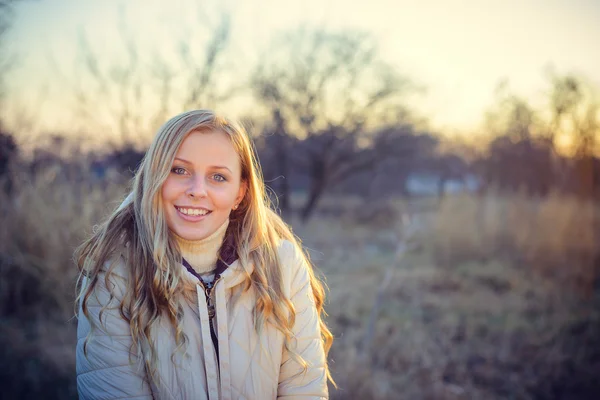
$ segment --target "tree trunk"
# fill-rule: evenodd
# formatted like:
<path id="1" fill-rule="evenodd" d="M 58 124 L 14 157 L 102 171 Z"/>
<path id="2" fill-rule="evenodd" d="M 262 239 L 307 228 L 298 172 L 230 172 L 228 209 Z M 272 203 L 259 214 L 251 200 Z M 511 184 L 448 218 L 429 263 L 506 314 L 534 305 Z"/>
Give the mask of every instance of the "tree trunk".
<path id="1" fill-rule="evenodd" d="M 321 163 L 316 163 L 312 165 L 311 178 L 311 186 L 308 199 L 303 208 L 301 215 L 301 219 L 303 223 L 306 223 L 311 216 L 315 210 L 318 203 L 324 191 L 326 184 L 327 179 L 324 173 L 324 169 Z"/>
<path id="2" fill-rule="evenodd" d="M 276 158 L 277 172 L 283 177 L 279 179 L 278 192 L 279 207 L 283 218 L 287 220 L 291 217 L 290 192 L 289 175 L 290 170 L 289 165 L 289 160 L 287 138 L 284 122 L 279 110 L 277 109 L 274 113 L 274 117 L 276 125 L 275 139 L 276 147 Z"/>
<path id="3" fill-rule="evenodd" d="M 405 198 L 409 198 L 411 194 L 408 188 L 408 182 L 410 175 L 410 173 L 399 173 L 396 179 L 397 179 L 397 184 L 400 191 L 401 196 Z"/>
<path id="4" fill-rule="evenodd" d="M 278 205 L 282 215 L 285 219 L 289 217 L 291 212 L 290 201 L 289 169 L 288 154 L 286 143 L 286 137 L 278 132 L 276 134 L 276 157 L 277 173 L 281 176 L 277 179 L 279 182 L 278 187 Z"/>
<path id="5" fill-rule="evenodd" d="M 323 186 L 320 186 L 315 187 L 313 186 L 309 194 L 309 197 L 302 211 L 301 216 L 302 222 L 305 224 L 314 212 L 323 192 Z"/>
<path id="6" fill-rule="evenodd" d="M 445 188 L 448 177 L 443 174 L 438 177 L 437 188 L 437 194 L 438 200 L 440 203 L 443 199 L 445 195 Z"/>

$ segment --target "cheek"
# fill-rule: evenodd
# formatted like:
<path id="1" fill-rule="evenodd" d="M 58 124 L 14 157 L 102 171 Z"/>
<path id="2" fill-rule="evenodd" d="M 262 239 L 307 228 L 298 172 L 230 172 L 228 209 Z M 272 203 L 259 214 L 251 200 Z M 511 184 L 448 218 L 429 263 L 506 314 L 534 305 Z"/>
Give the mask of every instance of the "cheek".
<path id="1" fill-rule="evenodd" d="M 167 201 L 168 203 L 169 195 L 169 189 L 166 183 L 165 183 L 161 189 L 161 197 L 164 205 Z"/>
<path id="2" fill-rule="evenodd" d="M 213 200 L 216 206 L 221 209 L 231 209 L 234 205 L 237 194 L 237 191 L 234 191 L 228 188 L 228 190 L 219 191 L 215 193 Z"/>
<path id="3" fill-rule="evenodd" d="M 177 185 L 172 180 L 168 179 L 167 179 L 163 185 L 161 191 L 161 196 L 162 194 L 163 201 L 169 201 L 174 200 L 177 196 Z"/>

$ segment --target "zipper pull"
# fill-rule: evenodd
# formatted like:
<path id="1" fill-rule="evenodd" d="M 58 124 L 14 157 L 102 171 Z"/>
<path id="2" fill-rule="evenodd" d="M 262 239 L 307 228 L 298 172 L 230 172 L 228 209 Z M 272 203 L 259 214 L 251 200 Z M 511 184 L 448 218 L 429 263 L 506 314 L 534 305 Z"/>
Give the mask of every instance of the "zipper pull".
<path id="1" fill-rule="evenodd" d="M 204 285 L 207 302 L 207 306 L 209 318 L 211 320 L 213 319 L 216 313 L 216 311 L 214 303 L 211 295 L 212 291 L 212 290 L 216 284 L 221 278 L 222 277 L 217 277 L 219 278 L 209 282 L 204 282 L 203 280 L 203 285 Z"/>
<path id="2" fill-rule="evenodd" d="M 210 301 L 207 308 L 208 308 L 208 313 L 209 319 L 213 319 L 215 315 L 215 307 L 212 303 L 212 301 Z"/>
<path id="3" fill-rule="evenodd" d="M 214 284 L 213 282 L 208 282 L 206 283 L 205 284 L 205 291 L 207 302 L 207 307 L 208 311 L 209 319 L 213 319 L 216 313 L 214 303 L 213 305 L 213 300 L 211 295 Z"/>

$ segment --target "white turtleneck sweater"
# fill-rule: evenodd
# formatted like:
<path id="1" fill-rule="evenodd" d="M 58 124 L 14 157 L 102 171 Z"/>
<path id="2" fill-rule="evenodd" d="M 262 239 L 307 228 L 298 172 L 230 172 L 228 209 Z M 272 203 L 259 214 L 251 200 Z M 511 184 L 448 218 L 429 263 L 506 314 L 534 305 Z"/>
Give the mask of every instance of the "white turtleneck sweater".
<path id="1" fill-rule="evenodd" d="M 203 279 L 205 281 L 212 279 L 218 258 L 219 252 L 222 245 L 229 222 L 228 218 L 212 235 L 200 240 L 188 240 L 173 234 L 179 246 L 182 256 Z"/>

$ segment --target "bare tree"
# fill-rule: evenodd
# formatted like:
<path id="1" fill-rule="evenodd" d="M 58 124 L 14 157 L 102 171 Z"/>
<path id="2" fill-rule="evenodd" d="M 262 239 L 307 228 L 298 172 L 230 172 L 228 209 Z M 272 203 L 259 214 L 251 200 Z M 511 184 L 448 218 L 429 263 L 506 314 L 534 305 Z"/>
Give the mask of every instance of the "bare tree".
<path id="1" fill-rule="evenodd" d="M 6 95 L 6 76 L 14 66 L 16 61 L 14 55 L 8 53 L 6 46 L 6 37 L 8 32 L 11 27 L 14 16 L 14 5 L 22 0 L 0 0 L 0 115 L 3 108 L 4 99 Z"/>
<path id="2" fill-rule="evenodd" d="M 70 86 L 77 118 L 88 126 L 115 133 L 112 138 L 117 146 L 127 145 L 138 142 L 141 134 L 154 131 L 170 114 L 192 108 L 212 108 L 228 99 L 241 88 L 241 84 L 224 85 L 220 79 L 226 71 L 226 50 L 229 44 L 231 27 L 229 14 L 219 13 L 213 20 L 201 13 L 199 22 L 193 26 L 202 33 L 182 26 L 180 35 L 173 31 L 171 46 L 158 46 L 145 51 L 129 27 L 123 10 L 118 24 L 120 41 L 115 47 L 121 50 L 122 56 L 118 59 L 105 60 L 93 46 L 84 30 L 79 33 L 79 50 L 75 77 L 63 77 L 66 85 Z"/>
<path id="3" fill-rule="evenodd" d="M 485 181 L 509 190 L 523 188 L 532 193 L 544 195 L 553 190 L 576 193 L 581 197 L 591 197 L 595 190 L 595 158 L 598 153 L 596 138 L 600 131 L 600 107 L 596 89 L 581 77 L 569 74 L 563 75 L 552 73 L 550 77 L 550 86 L 547 109 L 535 109 L 525 100 L 509 93 L 506 86 L 501 88 L 498 104 L 488 115 L 488 128 L 495 137 L 490 143 L 487 156 L 478 162 Z"/>
<path id="4" fill-rule="evenodd" d="M 561 75 L 552 72 L 550 76 L 552 85 L 550 98 L 551 118 L 548 131 L 548 138 L 556 150 L 558 136 L 568 134 L 571 138 L 571 168 L 565 168 L 564 162 L 555 165 L 560 174 L 560 186 L 564 191 L 569 183 L 574 184 L 573 190 L 581 197 L 586 198 L 593 196 L 596 190 L 595 179 L 594 157 L 599 153 L 597 138 L 600 133 L 600 100 L 597 90 L 582 77 L 571 74 Z M 555 157 L 557 161 L 561 161 L 560 157 Z"/>
<path id="5" fill-rule="evenodd" d="M 408 80 L 380 59 L 373 39 L 364 33 L 355 31 L 330 32 L 323 30 L 300 29 L 285 34 L 268 51 L 268 55 L 253 74 L 252 85 L 255 96 L 270 112 L 283 145 L 277 150 L 281 152 L 278 157 L 282 170 L 290 170 L 286 163 L 293 163 L 294 167 L 303 170 L 309 177 L 308 197 L 300 215 L 305 220 L 309 218 L 321 197 L 327 190 L 356 173 L 373 166 L 379 156 L 367 150 L 372 143 L 369 133 L 375 128 L 389 123 L 403 121 L 407 113 L 401 101 L 405 93 L 411 86 Z M 289 147 L 284 144 L 289 136 L 302 139 L 303 148 L 288 153 Z M 283 187 L 283 197 L 289 196 Z"/>
<path id="6" fill-rule="evenodd" d="M 0 0 L 0 118 L 4 118 L 4 102 L 6 94 L 6 77 L 15 64 L 15 57 L 7 52 L 6 45 L 6 36 L 12 24 L 13 18 L 14 6 L 20 0 Z M 3 121 L 0 119 L 0 187 L 3 191 L 10 192 L 12 185 L 11 178 L 9 171 L 11 163 L 15 161 L 19 153 L 19 149 L 15 140 L 11 133 L 6 131 Z"/>

